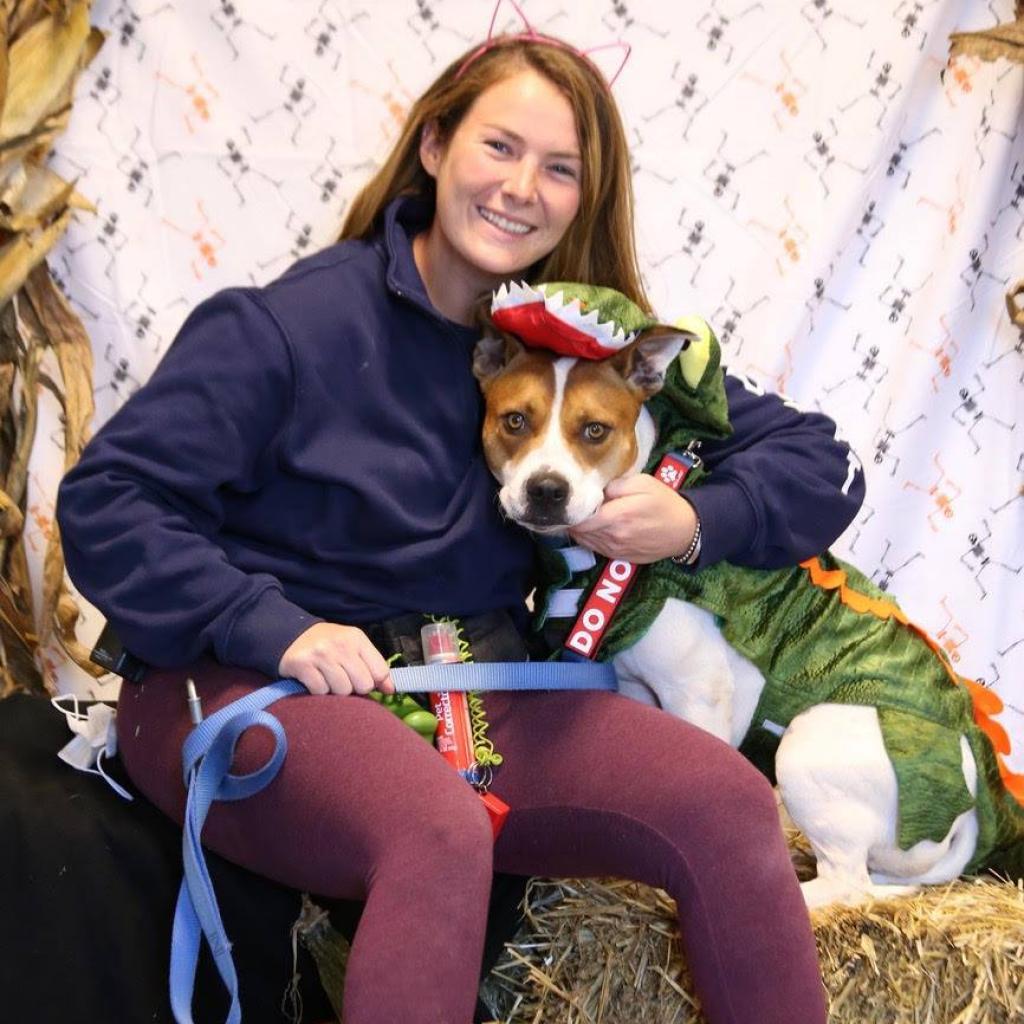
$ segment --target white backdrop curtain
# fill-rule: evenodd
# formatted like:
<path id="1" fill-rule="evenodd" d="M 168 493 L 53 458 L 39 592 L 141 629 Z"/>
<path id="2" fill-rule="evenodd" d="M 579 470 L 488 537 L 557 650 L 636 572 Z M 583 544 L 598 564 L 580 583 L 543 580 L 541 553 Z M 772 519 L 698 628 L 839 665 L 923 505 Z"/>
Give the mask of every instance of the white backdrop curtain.
<path id="1" fill-rule="evenodd" d="M 836 548 L 898 597 L 908 614 L 942 644 L 960 671 L 994 688 L 1008 705 L 1000 719 L 1015 740 L 1010 765 L 1024 768 L 1024 334 L 1009 321 L 1004 294 L 1024 273 L 1024 67 L 964 58 L 947 68 L 948 32 L 986 28 L 1013 18 L 1012 0 L 759 0 L 586 2 L 524 1 L 532 23 L 584 47 L 622 38 L 634 51 L 615 87 L 633 147 L 642 268 L 661 317 L 702 313 L 717 329 L 729 368 L 833 416 L 865 462 L 868 502 Z M 485 33 L 494 6 L 487 0 L 218 0 L 99 0 L 92 18 L 110 37 L 80 81 L 73 117 L 53 164 L 99 207 L 79 217 L 50 262 L 93 338 L 98 427 L 148 377 L 191 306 L 223 286 L 268 282 L 297 258 L 333 241 L 350 198 L 385 152 L 410 102 L 450 60 Z M 31 476 L 28 547 L 42 557 L 62 458 L 57 409 L 45 406 Z M 117 681 L 90 683 L 53 647 L 45 659 L 60 688 L 114 695 Z M 515 13 L 507 3 L 498 13 L 499 26 L 514 27 Z M 91 613 L 81 630 L 88 641 L 100 619 Z"/>

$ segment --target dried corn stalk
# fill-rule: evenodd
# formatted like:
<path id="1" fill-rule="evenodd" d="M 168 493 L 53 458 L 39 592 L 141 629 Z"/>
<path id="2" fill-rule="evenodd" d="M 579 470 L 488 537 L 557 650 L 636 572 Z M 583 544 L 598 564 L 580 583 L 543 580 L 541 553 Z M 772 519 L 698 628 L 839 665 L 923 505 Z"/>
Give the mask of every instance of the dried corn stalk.
<path id="1" fill-rule="evenodd" d="M 98 673 L 73 633 L 79 611 L 66 589 L 60 542 L 55 528 L 49 533 L 43 569 L 42 608 L 34 609 L 24 542 L 28 469 L 35 439 L 40 387 L 47 387 L 61 405 L 64 430 L 65 471 L 77 461 L 85 442 L 93 410 L 91 347 L 83 326 L 53 284 L 44 257 L 65 232 L 74 209 L 95 209 L 73 186 L 43 164 L 55 140 L 68 122 L 76 78 L 102 45 L 104 34 L 89 25 L 90 0 L 0 0 L 0 695 L 16 689 L 46 690 L 39 666 L 39 651 L 54 632 L 71 657 L 94 675 Z M 43 368 L 47 351 L 55 357 L 60 379 L 54 380 Z"/>
<path id="2" fill-rule="evenodd" d="M 950 35 L 950 61 L 962 55 L 973 56 L 983 61 L 993 61 L 1001 57 L 1019 63 L 1024 63 L 1024 3 L 1017 2 L 1014 21 L 998 25 L 991 29 L 975 32 L 955 32 Z"/>

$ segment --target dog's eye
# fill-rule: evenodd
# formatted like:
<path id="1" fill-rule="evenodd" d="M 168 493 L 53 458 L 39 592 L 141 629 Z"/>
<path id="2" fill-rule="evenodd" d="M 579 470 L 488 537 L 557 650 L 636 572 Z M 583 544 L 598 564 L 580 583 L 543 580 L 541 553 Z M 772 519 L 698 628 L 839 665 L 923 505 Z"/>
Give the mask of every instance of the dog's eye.
<path id="1" fill-rule="evenodd" d="M 526 427 L 526 418 L 524 414 L 518 411 L 514 411 L 506 414 L 503 418 L 506 429 L 513 433 L 519 433 Z"/>
<path id="2" fill-rule="evenodd" d="M 604 424 L 595 421 L 587 424 L 584 429 L 584 435 L 588 441 L 599 441 L 604 439 L 608 432 L 608 427 Z"/>

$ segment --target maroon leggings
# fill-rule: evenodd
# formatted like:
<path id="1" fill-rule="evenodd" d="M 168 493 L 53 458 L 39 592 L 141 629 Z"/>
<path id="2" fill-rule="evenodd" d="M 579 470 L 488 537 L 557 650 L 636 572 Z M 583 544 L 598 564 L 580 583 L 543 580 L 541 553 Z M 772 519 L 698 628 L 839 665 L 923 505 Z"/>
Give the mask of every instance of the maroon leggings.
<path id="1" fill-rule="evenodd" d="M 303 695 L 284 698 L 268 709 L 283 723 L 290 746 L 279 775 L 265 790 L 244 801 L 214 804 L 203 833 L 204 845 L 252 871 L 293 887 L 334 898 L 366 900 L 346 973 L 345 1024 L 468 1024 L 473 1016 L 492 871 L 544 876 L 621 876 L 663 888 L 677 901 L 682 939 L 707 1019 L 714 1024 L 822 1024 L 827 1015 L 812 932 L 779 826 L 773 794 L 766 780 L 725 743 L 659 710 L 607 692 L 486 694 L 489 735 L 504 758 L 492 788 L 512 808 L 496 845 L 479 797 L 422 738 L 379 705 L 365 698 Z M 183 672 L 150 672 L 144 684 L 124 686 L 118 714 L 119 743 L 126 768 L 140 791 L 179 823 L 185 810 L 179 751 L 189 728 Z M 205 663 L 193 672 L 207 714 L 267 681 L 256 673 Z M 251 729 L 239 744 L 234 771 L 250 771 L 266 758 L 272 744 L 266 729 Z"/>

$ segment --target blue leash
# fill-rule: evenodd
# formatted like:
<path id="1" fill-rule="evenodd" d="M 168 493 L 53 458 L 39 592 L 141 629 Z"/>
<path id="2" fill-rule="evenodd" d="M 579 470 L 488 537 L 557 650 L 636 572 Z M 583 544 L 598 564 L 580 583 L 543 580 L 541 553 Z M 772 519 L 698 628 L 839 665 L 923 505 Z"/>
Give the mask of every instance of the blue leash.
<path id="1" fill-rule="evenodd" d="M 263 709 L 283 697 L 308 691 L 295 679 L 280 679 L 233 702 L 198 723 L 186 739 L 182 753 L 184 779 L 188 790 L 183 833 L 183 876 L 173 922 L 170 974 L 171 1009 L 177 1024 L 193 1024 L 192 1003 L 201 939 L 205 937 L 218 971 L 231 999 L 226 1024 L 241 1024 L 237 974 L 200 841 L 202 829 L 213 800 L 242 800 L 262 790 L 276 775 L 287 753 L 287 740 L 281 721 Z M 615 674 L 610 664 L 572 658 L 556 662 L 515 662 L 440 664 L 392 669 L 391 676 L 397 692 L 517 690 L 617 689 Z M 267 728 L 275 738 L 275 748 L 264 766 L 244 776 L 229 772 L 236 744 L 247 729 L 257 725 Z"/>

